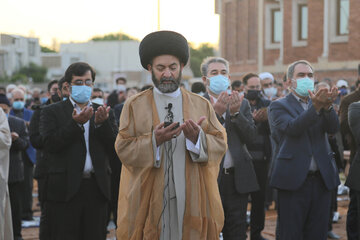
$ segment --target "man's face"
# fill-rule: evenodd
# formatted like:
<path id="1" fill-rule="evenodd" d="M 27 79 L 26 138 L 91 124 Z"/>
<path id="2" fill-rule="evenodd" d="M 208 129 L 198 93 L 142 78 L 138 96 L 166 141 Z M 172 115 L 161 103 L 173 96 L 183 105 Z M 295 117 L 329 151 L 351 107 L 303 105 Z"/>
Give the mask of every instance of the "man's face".
<path id="1" fill-rule="evenodd" d="M 93 81 L 91 73 L 91 71 L 89 70 L 82 76 L 77 76 L 73 75 L 72 78 L 71 82 L 70 87 L 73 86 L 78 86 L 87 85 L 85 86 L 93 87 Z M 71 93 L 71 90 L 70 91 Z"/>
<path id="2" fill-rule="evenodd" d="M 304 78 L 307 77 L 313 80 L 314 82 L 314 76 L 313 71 L 309 65 L 301 63 L 295 66 L 294 71 L 293 80 L 292 78 L 291 84 L 294 89 L 296 89 L 297 85 L 297 83 L 296 79 Z"/>
<path id="3" fill-rule="evenodd" d="M 64 82 L 62 85 L 62 88 L 60 89 L 58 89 L 58 94 L 62 97 L 69 97 L 70 93 L 69 89 L 69 85 L 68 82 Z"/>
<path id="4" fill-rule="evenodd" d="M 91 99 L 99 98 L 103 98 L 103 93 L 100 91 L 93 91 L 91 97 Z"/>
<path id="5" fill-rule="evenodd" d="M 160 91 L 164 93 L 168 93 L 173 92 L 178 89 L 181 79 L 181 73 L 184 65 L 180 63 L 177 57 L 170 55 L 162 55 L 154 58 L 152 64 L 153 65 L 148 65 L 148 69 L 152 74 L 152 79 L 154 84 Z"/>
<path id="6" fill-rule="evenodd" d="M 6 104 L 1 103 L 0 105 L 0 109 L 1 107 L 5 113 L 8 114 L 10 110 L 10 107 Z"/>
<path id="7" fill-rule="evenodd" d="M 209 78 L 210 78 L 217 75 L 222 75 L 228 78 L 229 80 L 229 73 L 225 65 L 226 64 L 224 64 L 220 62 L 213 62 L 208 65 L 208 69 L 207 74 L 206 76 L 202 78 L 205 85 L 205 86 L 209 86 L 210 85 L 210 81 Z"/>
<path id="8" fill-rule="evenodd" d="M 118 85 L 126 85 L 126 82 L 122 79 L 118 79 L 116 83 Z"/>
<path id="9" fill-rule="evenodd" d="M 12 103 L 16 101 L 19 101 L 23 102 L 25 101 L 23 92 L 21 91 L 12 91 Z"/>
<path id="10" fill-rule="evenodd" d="M 260 78 L 255 76 L 248 79 L 247 84 L 245 87 L 245 93 L 248 93 L 248 90 L 256 90 L 260 91 L 261 89 L 261 87 Z"/>
<path id="11" fill-rule="evenodd" d="M 56 83 L 54 84 L 52 84 L 52 85 L 49 92 L 48 93 L 48 94 L 49 99 L 52 95 L 57 94 L 58 94 L 58 84 Z"/>
<path id="12" fill-rule="evenodd" d="M 268 78 L 264 79 L 261 81 L 261 88 L 264 89 L 268 88 L 273 87 L 273 83 L 272 79 Z"/>

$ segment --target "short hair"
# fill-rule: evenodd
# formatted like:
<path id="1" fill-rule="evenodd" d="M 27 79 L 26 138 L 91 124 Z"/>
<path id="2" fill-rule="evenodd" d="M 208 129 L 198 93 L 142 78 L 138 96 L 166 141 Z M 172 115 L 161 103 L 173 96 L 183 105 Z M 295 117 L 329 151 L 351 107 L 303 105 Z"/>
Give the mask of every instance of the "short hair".
<path id="1" fill-rule="evenodd" d="M 3 91 L 6 93 L 6 88 L 4 86 L 0 86 L 0 92 Z"/>
<path id="2" fill-rule="evenodd" d="M 101 92 L 103 95 L 103 90 L 99 88 L 93 88 L 93 92 Z"/>
<path id="3" fill-rule="evenodd" d="M 232 90 L 235 88 L 240 87 L 242 83 L 241 82 L 240 80 L 236 80 L 232 82 L 231 86 Z"/>
<path id="4" fill-rule="evenodd" d="M 319 82 L 319 83 L 315 85 L 315 92 L 316 92 L 322 87 L 327 87 L 325 88 L 330 89 L 330 85 L 327 83 L 323 81 L 321 82 Z"/>
<path id="5" fill-rule="evenodd" d="M 208 68 L 211 63 L 215 63 L 217 62 L 222 63 L 224 64 L 226 68 L 228 73 L 229 73 L 229 63 L 226 59 L 219 57 L 206 57 L 201 64 L 200 68 L 202 75 L 202 76 L 206 76 L 208 71 Z"/>
<path id="6" fill-rule="evenodd" d="M 255 77 L 259 78 L 260 79 L 258 75 L 254 73 L 248 73 L 243 77 L 242 81 L 244 85 L 247 85 L 249 79 Z"/>
<path id="7" fill-rule="evenodd" d="M 196 82 L 192 84 L 191 88 L 191 92 L 196 93 L 204 92 L 205 94 L 206 90 L 205 85 L 201 82 Z"/>
<path id="8" fill-rule="evenodd" d="M 123 81 L 126 83 L 127 83 L 127 81 L 125 77 L 119 77 L 117 78 L 116 79 L 116 84 L 118 84 L 118 81 L 122 80 Z"/>
<path id="9" fill-rule="evenodd" d="M 58 80 L 53 80 L 49 82 L 47 88 L 47 89 L 49 93 L 51 88 L 54 84 L 58 84 Z"/>
<path id="10" fill-rule="evenodd" d="M 96 74 L 94 69 L 87 63 L 83 62 L 78 62 L 71 64 L 67 69 L 64 76 L 65 80 L 66 83 L 67 81 L 70 85 L 73 76 L 83 76 L 87 71 L 91 71 L 92 80 L 94 83 Z"/>
<path id="11" fill-rule="evenodd" d="M 297 65 L 299 64 L 303 64 L 307 65 L 314 71 L 313 67 L 311 65 L 308 61 L 304 60 L 299 60 L 297 61 L 296 61 L 289 65 L 287 71 L 287 79 L 292 79 L 294 74 L 294 70 Z"/>

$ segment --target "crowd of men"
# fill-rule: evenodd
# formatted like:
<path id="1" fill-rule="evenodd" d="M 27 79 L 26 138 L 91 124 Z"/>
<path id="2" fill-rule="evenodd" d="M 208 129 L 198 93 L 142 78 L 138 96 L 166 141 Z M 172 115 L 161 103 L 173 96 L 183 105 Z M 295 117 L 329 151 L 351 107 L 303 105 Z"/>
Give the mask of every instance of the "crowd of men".
<path id="1" fill-rule="evenodd" d="M 21 239 L 21 221 L 33 219 L 32 205 L 33 178 L 37 180 L 38 194 L 41 211 L 39 239 L 48 240 L 106 239 L 108 221 L 112 218 L 117 225 L 117 239 L 205 239 L 246 239 L 249 227 L 251 240 L 261 240 L 265 222 L 265 212 L 274 199 L 278 214 L 276 232 L 277 239 L 339 239 L 332 231 L 333 214 L 336 210 L 336 197 L 340 171 L 345 169 L 342 153 L 344 149 L 351 149 L 350 161 L 351 165 L 346 184 L 350 187 L 350 202 L 347 218 L 347 239 L 360 239 L 360 156 L 358 150 L 360 142 L 360 75 L 352 90 L 347 81 L 319 81 L 311 64 L 303 59 L 290 64 L 283 79 L 277 79 L 269 72 L 244 74 L 240 80 L 231 79 L 228 62 L 225 58 L 209 56 L 201 64 L 202 82 L 193 83 L 191 92 L 181 87 L 182 70 L 189 60 L 188 42 L 181 34 L 170 31 L 159 31 L 148 34 L 140 43 L 139 52 L 141 64 L 152 76 L 153 86 L 135 87 L 129 88 L 125 77 L 117 78 L 115 91 L 108 93 L 94 87 L 96 76 L 93 66 L 83 62 L 74 63 L 69 66 L 61 79 L 49 82 L 46 92 L 12 84 L 0 88 L 0 188 L 1 204 L 0 239 Z M 250 222 L 246 221 L 249 200 L 251 204 Z"/>

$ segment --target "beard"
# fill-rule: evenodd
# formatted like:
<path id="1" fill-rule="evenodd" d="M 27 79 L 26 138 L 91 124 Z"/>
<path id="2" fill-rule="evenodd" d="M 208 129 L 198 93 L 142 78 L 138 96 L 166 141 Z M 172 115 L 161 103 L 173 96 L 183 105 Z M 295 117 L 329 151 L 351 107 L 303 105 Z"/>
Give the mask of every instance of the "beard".
<path id="1" fill-rule="evenodd" d="M 173 92 L 177 90 L 180 84 L 181 78 L 182 76 L 180 71 L 179 74 L 178 78 L 168 77 L 170 78 L 162 77 L 161 79 L 157 79 L 153 71 L 152 72 L 152 80 L 156 88 L 157 88 L 163 93 L 169 93 Z M 165 81 L 171 82 L 169 83 L 165 83 Z"/>

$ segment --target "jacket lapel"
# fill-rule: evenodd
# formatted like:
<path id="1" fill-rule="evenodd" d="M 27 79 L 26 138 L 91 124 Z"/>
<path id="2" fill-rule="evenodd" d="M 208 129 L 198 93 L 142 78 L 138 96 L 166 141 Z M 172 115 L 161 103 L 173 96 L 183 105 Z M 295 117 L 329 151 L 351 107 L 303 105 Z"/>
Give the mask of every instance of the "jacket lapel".
<path id="1" fill-rule="evenodd" d="M 294 94 L 288 94 L 286 97 L 288 100 L 293 109 L 295 110 L 297 114 L 301 114 L 304 110 L 300 103 L 293 95 Z"/>

